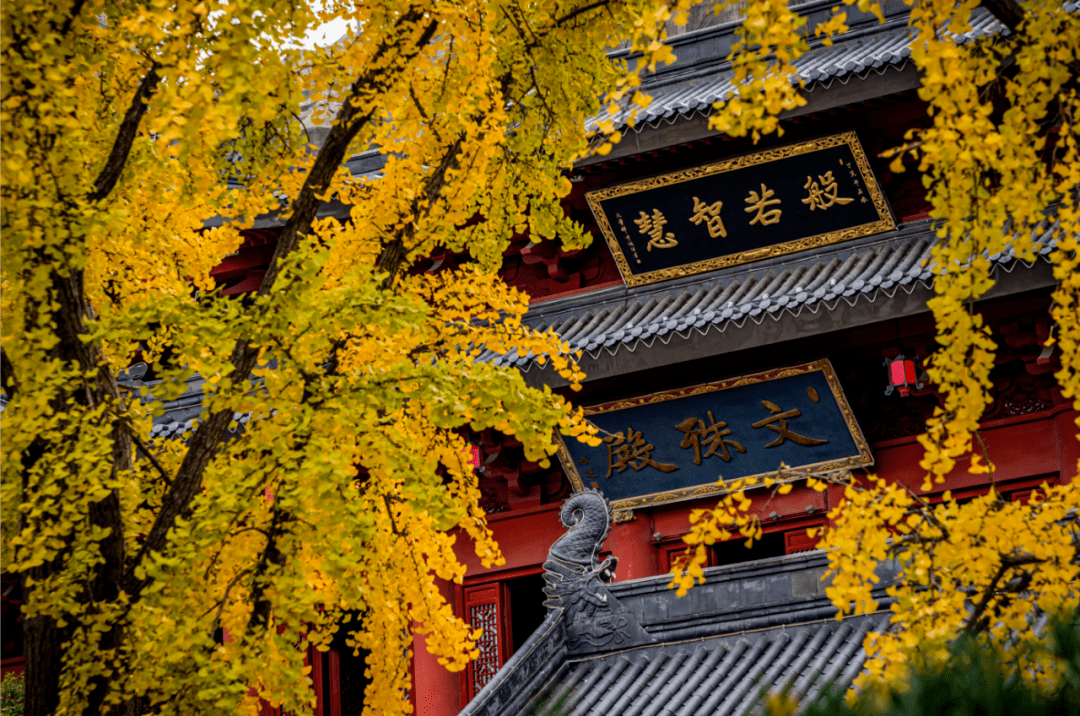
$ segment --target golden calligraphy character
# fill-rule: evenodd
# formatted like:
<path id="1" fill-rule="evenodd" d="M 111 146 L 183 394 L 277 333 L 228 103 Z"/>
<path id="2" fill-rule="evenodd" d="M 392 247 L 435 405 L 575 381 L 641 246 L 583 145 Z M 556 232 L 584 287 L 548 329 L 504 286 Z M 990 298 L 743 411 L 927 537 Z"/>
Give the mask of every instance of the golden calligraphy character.
<path id="1" fill-rule="evenodd" d="M 608 445 L 608 470 L 605 478 L 611 478 L 613 470 L 621 474 L 628 466 L 639 472 L 647 466 L 651 466 L 665 473 L 679 469 L 677 465 L 659 463 L 651 459 L 651 452 L 655 449 L 654 445 L 646 443 L 641 432 L 636 431 L 629 427 L 625 433 L 618 432 L 602 439 Z"/>
<path id="2" fill-rule="evenodd" d="M 801 411 L 797 409 L 783 411 L 777 404 L 762 399 L 761 404 L 771 412 L 771 416 L 752 424 L 753 429 L 765 427 L 778 433 L 778 437 L 764 447 L 770 448 L 782 445 L 787 438 L 802 446 L 825 445 L 828 441 L 808 437 L 794 432 L 788 428 L 788 420 L 801 415 Z"/>
<path id="3" fill-rule="evenodd" d="M 852 198 L 838 197 L 838 186 L 831 170 L 822 175 L 817 176 L 819 181 L 813 181 L 809 175 L 803 189 L 808 189 L 808 196 L 800 201 L 809 205 L 811 211 L 819 208 L 825 210 L 836 204 L 845 205 L 852 202 Z"/>
<path id="4" fill-rule="evenodd" d="M 633 221 L 638 227 L 640 232 L 650 237 L 646 250 L 651 252 L 652 248 L 664 249 L 676 247 L 678 243 L 672 232 L 664 232 L 663 228 L 668 222 L 660 210 L 654 209 L 651 216 L 643 211 L 639 212 L 640 216 Z"/>
<path id="5" fill-rule="evenodd" d="M 699 418 L 690 418 L 677 425 L 677 429 L 685 433 L 680 447 L 686 449 L 692 447 L 695 454 L 694 465 L 701 465 L 701 443 L 704 442 L 708 448 L 705 457 L 710 457 L 720 449 L 720 457 L 726 462 L 730 462 L 732 456 L 728 450 L 729 445 L 740 453 L 745 453 L 747 449 L 740 443 L 733 440 L 725 440 L 724 437 L 732 434 L 732 430 L 727 428 L 727 423 L 723 421 L 717 423 L 714 418 L 712 412 L 707 412 L 710 425 L 707 427 Z"/>
<path id="6" fill-rule="evenodd" d="M 579 461 L 581 465 L 589 465 L 590 463 L 588 457 L 583 456 L 579 458 Z"/>
<path id="7" fill-rule="evenodd" d="M 694 213 L 689 220 L 695 225 L 699 225 L 704 221 L 711 238 L 727 237 L 727 232 L 720 215 L 722 208 L 722 201 L 717 201 L 712 204 L 707 204 L 701 202 L 697 196 L 693 197 L 694 205 Z"/>
<path id="8" fill-rule="evenodd" d="M 586 476 L 590 478 L 596 478 L 597 476 L 593 470 L 589 468 L 586 472 Z"/>
<path id="9" fill-rule="evenodd" d="M 782 213 L 782 209 L 773 209 L 766 211 L 767 206 L 781 203 L 780 199 L 771 199 L 775 192 L 766 188 L 762 182 L 760 196 L 757 191 L 751 190 L 745 201 L 749 205 L 743 210 L 747 213 L 757 213 L 749 223 L 753 225 L 759 223 L 763 225 L 769 225 L 779 223 Z"/>

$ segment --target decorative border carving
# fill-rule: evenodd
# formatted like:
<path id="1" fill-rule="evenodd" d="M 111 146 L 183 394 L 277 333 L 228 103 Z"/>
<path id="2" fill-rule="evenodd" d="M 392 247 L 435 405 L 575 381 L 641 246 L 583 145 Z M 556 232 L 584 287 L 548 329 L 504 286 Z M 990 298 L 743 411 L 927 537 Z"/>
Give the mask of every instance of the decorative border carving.
<path id="1" fill-rule="evenodd" d="M 873 456 L 829 360 L 823 359 L 810 363 L 744 376 L 587 407 L 583 409 L 586 417 L 593 415 L 723 390 L 729 388 L 773 380 L 822 370 L 858 451 L 858 455 L 840 459 L 800 466 L 786 471 L 797 475 L 784 481 L 793 481 L 809 475 L 864 468 L 874 464 Z M 612 509 L 621 511 L 697 498 L 725 494 L 730 488 L 713 483 L 610 501 Z M 571 458 L 561 435 L 556 434 L 559 458 L 575 492 L 587 489 Z M 770 471 L 746 477 L 759 478 L 774 474 Z"/>
<path id="2" fill-rule="evenodd" d="M 896 224 L 855 132 L 849 132 L 776 148 L 674 173 L 589 192 L 586 198 L 616 262 L 626 285 L 633 287 L 696 274 L 836 243 L 896 229 Z M 600 201 L 778 160 L 844 144 L 850 147 L 861 176 L 879 217 L 878 221 L 841 230 L 687 264 L 634 275 Z"/>

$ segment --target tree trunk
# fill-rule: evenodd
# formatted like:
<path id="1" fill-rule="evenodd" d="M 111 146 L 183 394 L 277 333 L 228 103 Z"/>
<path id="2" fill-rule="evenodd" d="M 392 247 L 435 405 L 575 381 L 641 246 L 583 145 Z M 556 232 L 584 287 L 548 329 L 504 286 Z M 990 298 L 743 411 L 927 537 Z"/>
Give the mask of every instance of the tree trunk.
<path id="1" fill-rule="evenodd" d="M 80 337 L 86 333 L 85 320 L 91 310 L 83 296 L 82 273 L 71 269 L 65 277 L 54 271 L 52 285 L 58 307 L 50 313 L 59 341 L 53 352 L 65 364 L 77 366 L 95 378 L 86 382 L 82 391 L 74 387 L 65 397 L 67 403 L 89 407 L 112 402 L 118 415 L 122 412 L 120 388 L 103 362 L 98 346 L 85 343 Z M 26 671 L 26 715 L 53 714 L 59 705 L 60 683 L 65 648 L 72 636 L 71 627 L 59 627 L 52 617 L 38 616 L 24 620 Z M 85 588 L 84 601 L 90 605 L 116 603 L 125 564 L 124 535 L 119 495 L 113 490 L 103 500 L 90 505 L 88 517 L 94 526 L 108 529 L 110 534 L 99 542 L 103 560 L 97 567 L 94 578 Z M 117 419 L 113 426 L 111 438 L 112 475 L 133 470 L 131 436 L 127 425 Z M 68 554 L 62 551 L 52 561 L 30 570 L 29 575 L 36 584 L 64 568 Z M 27 457 L 23 466 L 27 474 L 37 460 L 47 455 L 64 454 L 65 445 L 41 442 Z M 104 654 L 117 651 L 124 638 L 123 624 L 115 624 L 101 638 L 100 647 Z M 108 684 L 100 676 L 91 682 L 94 688 L 90 697 L 88 713 L 100 713 Z M 33 590 L 41 587 L 28 587 L 25 574 L 21 581 L 24 603 L 30 604 Z M 62 414 L 69 408 L 59 397 L 53 409 Z"/>
<path id="2" fill-rule="evenodd" d="M 52 716 L 59 704 L 59 687 L 62 664 L 63 646 L 70 637 L 70 628 L 59 628 L 55 621 L 48 617 L 39 616 L 24 619 L 23 624 L 25 664 L 25 716 Z M 20 580 L 24 604 L 28 603 L 29 591 L 25 583 L 27 576 L 35 580 L 45 578 L 54 567 L 47 563 L 22 575 Z"/>

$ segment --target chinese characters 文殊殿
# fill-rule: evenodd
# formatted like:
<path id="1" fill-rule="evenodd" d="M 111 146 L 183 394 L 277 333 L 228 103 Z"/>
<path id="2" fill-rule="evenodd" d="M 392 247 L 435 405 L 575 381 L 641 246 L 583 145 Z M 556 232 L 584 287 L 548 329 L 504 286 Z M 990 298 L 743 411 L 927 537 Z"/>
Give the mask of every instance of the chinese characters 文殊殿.
<path id="1" fill-rule="evenodd" d="M 613 470 L 618 473 L 625 471 L 628 466 L 639 472 L 648 465 L 667 473 L 678 469 L 677 465 L 659 463 L 651 459 L 651 452 L 655 449 L 654 445 L 646 442 L 641 432 L 628 427 L 626 433 L 619 432 L 602 439 L 607 445 L 608 469 L 605 478 L 611 478 Z"/>
<path id="2" fill-rule="evenodd" d="M 727 446 L 730 446 L 740 453 L 745 453 L 747 449 L 740 443 L 733 440 L 724 440 L 726 436 L 731 435 L 733 431 L 727 427 L 727 422 L 722 421 L 718 423 L 714 419 L 712 411 L 706 411 L 710 425 L 706 426 L 704 422 L 697 418 L 689 418 L 675 427 L 685 434 L 679 446 L 685 449 L 692 447 L 695 453 L 694 464 L 701 465 L 701 445 L 703 441 L 709 449 L 705 454 L 706 459 L 720 450 L 720 458 L 729 463 L 732 458 Z"/>
<path id="3" fill-rule="evenodd" d="M 700 466 L 704 458 L 716 456 L 726 462 L 731 462 L 736 454 L 747 454 L 746 431 L 739 437 L 726 420 L 715 420 L 713 410 L 706 411 L 708 423 L 697 417 L 688 417 L 673 427 L 683 434 L 679 448 L 693 451 L 693 464 Z M 607 454 L 607 479 L 630 468 L 639 473 L 648 466 L 667 473 L 680 469 L 679 465 L 659 462 L 651 457 L 657 446 L 646 440 L 642 432 L 629 427 L 625 430 L 603 437 Z M 803 414 L 799 408 L 785 410 L 770 400 L 761 400 L 761 405 L 769 411 L 770 415 L 749 425 L 754 429 L 766 429 L 776 433 L 776 437 L 762 447 L 773 448 L 790 441 L 799 446 L 808 447 L 827 444 L 829 440 L 812 437 L 796 431 L 804 428 L 789 427 L 789 423 Z M 807 393 L 813 403 L 819 403 L 818 393 L 811 387 L 807 387 Z M 594 478 L 598 475 L 590 468 L 584 472 L 587 477 Z M 589 460 L 583 457 L 580 461 L 583 466 L 589 466 Z"/>
<path id="4" fill-rule="evenodd" d="M 795 409 L 785 411 L 776 404 L 766 400 L 761 400 L 762 406 L 769 410 L 773 415 L 752 424 L 753 429 L 767 428 L 777 433 L 778 437 L 764 447 L 769 448 L 780 446 L 788 439 L 802 446 L 809 446 L 827 444 L 827 440 L 816 439 L 799 434 L 788 428 L 788 420 L 801 416 L 801 410 Z"/>

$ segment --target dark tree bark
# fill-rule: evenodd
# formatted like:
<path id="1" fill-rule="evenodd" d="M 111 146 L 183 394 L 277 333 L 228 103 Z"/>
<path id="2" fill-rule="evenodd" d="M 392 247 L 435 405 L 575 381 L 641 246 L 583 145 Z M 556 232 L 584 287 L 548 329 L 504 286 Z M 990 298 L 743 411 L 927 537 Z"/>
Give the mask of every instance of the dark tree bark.
<path id="1" fill-rule="evenodd" d="M 1024 11 L 1015 0 L 983 0 L 983 4 L 991 14 L 1003 24 L 1012 32 L 1016 31 L 1023 19 Z"/>
<path id="2" fill-rule="evenodd" d="M 1016 0 L 983 0 L 982 4 L 997 20 L 1007 27 L 1010 32 L 1015 33 L 1023 22 L 1025 12 Z M 1072 79 L 1065 84 L 1065 88 L 1076 87 L 1080 79 L 1080 60 L 1074 60 L 1067 64 L 1072 74 Z"/>

